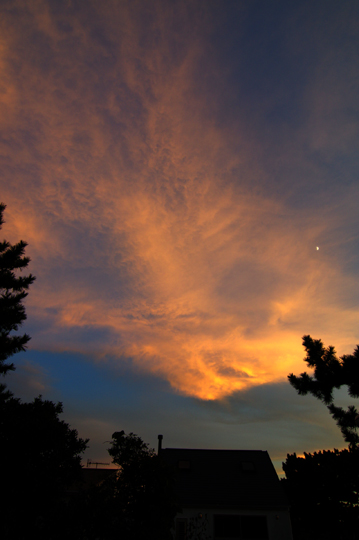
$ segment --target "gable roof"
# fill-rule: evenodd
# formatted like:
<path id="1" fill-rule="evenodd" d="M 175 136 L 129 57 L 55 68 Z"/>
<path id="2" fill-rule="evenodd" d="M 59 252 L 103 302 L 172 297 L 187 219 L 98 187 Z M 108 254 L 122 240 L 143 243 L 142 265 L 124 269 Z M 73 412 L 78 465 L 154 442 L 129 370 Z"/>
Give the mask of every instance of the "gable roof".
<path id="1" fill-rule="evenodd" d="M 270 458 L 266 451 L 251 450 L 218 450 L 178 449 L 168 448 L 161 450 L 161 456 L 166 462 L 174 467 L 175 473 L 175 490 L 178 502 L 183 507 L 199 507 L 235 509 L 288 509 L 289 506 Z"/>

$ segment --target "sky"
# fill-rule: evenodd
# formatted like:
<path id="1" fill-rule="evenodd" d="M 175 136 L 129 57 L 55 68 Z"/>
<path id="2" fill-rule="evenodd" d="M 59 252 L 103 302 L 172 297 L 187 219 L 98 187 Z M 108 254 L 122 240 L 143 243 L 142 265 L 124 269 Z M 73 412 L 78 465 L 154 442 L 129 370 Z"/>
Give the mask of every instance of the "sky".
<path id="1" fill-rule="evenodd" d="M 27 351 L 14 357 L 16 371 L 5 378 L 10 389 L 25 401 L 39 396 L 64 403 L 63 419 L 91 442 L 83 461 L 111 462 L 106 450 L 113 431 L 135 432 L 154 448 L 161 432 L 164 447 L 267 449 L 279 473 L 286 455 L 345 446 L 339 430 L 322 404 L 310 396 L 298 396 L 287 380 L 288 374 L 306 371 L 301 337 L 307 334 L 335 347 L 339 355 L 352 353 L 359 340 L 359 172 L 359 3 L 355 0 L 272 0 L 190 0 L 0 0 L 0 198 L 7 206 L 1 236 L 12 242 L 28 241 L 29 271 L 37 277 L 26 300 L 27 321 L 23 328 L 32 337 Z M 345 403 L 345 389 L 337 395 Z"/>

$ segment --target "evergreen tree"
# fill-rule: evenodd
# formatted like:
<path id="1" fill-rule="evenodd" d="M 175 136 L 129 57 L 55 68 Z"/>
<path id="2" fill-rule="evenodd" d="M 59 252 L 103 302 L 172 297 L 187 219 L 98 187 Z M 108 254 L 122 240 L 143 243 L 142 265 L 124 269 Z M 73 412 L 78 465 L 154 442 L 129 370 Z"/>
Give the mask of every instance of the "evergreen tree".
<path id="1" fill-rule="evenodd" d="M 1 538 L 8 540 L 15 538 L 21 540 L 33 536 L 39 539 L 49 540 L 69 537 L 72 525 L 69 520 L 71 506 L 67 500 L 67 488 L 81 477 L 81 455 L 87 447 L 88 439 L 78 438 L 78 432 L 58 417 L 62 412 L 62 403 L 56 403 L 37 397 L 30 403 L 22 403 L 20 399 L 14 397 L 4 384 L 0 384 L 0 461 L 3 465 L 0 487 L 2 498 Z M 16 353 L 24 350 L 30 338 L 27 334 L 13 335 L 27 318 L 23 302 L 27 295 L 28 289 L 35 279 L 31 274 L 24 276 L 17 274 L 29 265 L 30 259 L 24 255 L 27 244 L 22 241 L 14 245 L 4 240 L 0 246 L 0 374 L 5 375 L 10 370 L 15 369 L 13 364 L 6 363 L 7 359 Z M 0 229 L 4 222 L 3 217 L 5 205 L 0 203 Z"/>
<path id="2" fill-rule="evenodd" d="M 289 500 L 294 540 L 303 540 L 319 539 L 328 540 L 354 540 L 358 539 L 359 501 L 359 450 L 339 450 L 335 449 L 309 453 L 304 453 L 304 458 L 294 454 L 288 455 L 283 467 L 286 477 L 281 481 Z"/>
<path id="3" fill-rule="evenodd" d="M 22 335 L 9 335 L 13 332 L 17 332 L 22 323 L 26 320 L 26 314 L 23 302 L 27 295 L 27 291 L 29 287 L 34 281 L 35 277 L 30 274 L 26 276 L 18 275 L 18 270 L 20 272 L 28 266 L 30 259 L 24 255 L 27 244 L 21 241 L 14 245 L 4 240 L 0 245 L 0 374 L 5 375 L 7 371 L 15 369 L 13 364 L 6 363 L 6 360 L 17 352 L 24 351 L 30 338 L 26 333 Z M 6 206 L 0 202 L 0 229 L 4 222 L 3 216 Z"/>
<path id="4" fill-rule="evenodd" d="M 358 422 L 358 411 L 354 405 L 350 405 L 347 410 L 337 406 L 333 403 L 334 399 L 333 391 L 344 386 L 348 386 L 348 392 L 350 397 L 355 398 L 359 397 L 359 346 L 357 346 L 352 355 L 344 355 L 338 359 L 334 347 L 330 346 L 325 348 L 321 340 L 314 340 L 308 335 L 303 337 L 303 345 L 307 353 L 305 359 L 308 366 L 314 370 L 314 377 L 305 372 L 298 376 L 291 374 L 288 377 L 290 383 L 297 391 L 301 395 L 311 394 L 322 401 L 327 407 L 330 413 L 337 423 L 345 440 L 349 445 L 353 449 L 359 445 L 359 436 L 357 432 Z"/>

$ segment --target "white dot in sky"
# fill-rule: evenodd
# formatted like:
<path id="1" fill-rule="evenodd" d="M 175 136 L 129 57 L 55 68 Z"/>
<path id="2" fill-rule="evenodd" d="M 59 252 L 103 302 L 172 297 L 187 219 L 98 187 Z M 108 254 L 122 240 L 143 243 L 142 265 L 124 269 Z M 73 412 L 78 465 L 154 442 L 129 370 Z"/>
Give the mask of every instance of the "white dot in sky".
<path id="1" fill-rule="evenodd" d="M 319 250 L 319 247 L 317 245 L 316 250 Z"/>

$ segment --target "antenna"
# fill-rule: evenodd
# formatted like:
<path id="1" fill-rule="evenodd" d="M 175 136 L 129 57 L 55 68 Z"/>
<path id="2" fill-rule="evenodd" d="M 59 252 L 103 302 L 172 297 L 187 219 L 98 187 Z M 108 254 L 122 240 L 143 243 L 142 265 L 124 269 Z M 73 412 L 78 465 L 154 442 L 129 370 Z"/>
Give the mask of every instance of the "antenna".
<path id="1" fill-rule="evenodd" d="M 96 465 L 96 470 L 98 465 L 106 465 L 106 466 L 110 465 L 110 463 L 94 462 L 89 459 L 87 461 L 87 467 L 90 467 L 92 465 Z"/>

